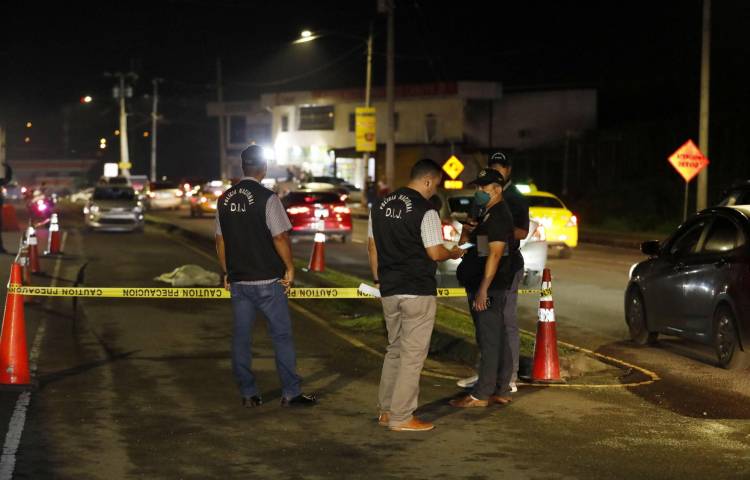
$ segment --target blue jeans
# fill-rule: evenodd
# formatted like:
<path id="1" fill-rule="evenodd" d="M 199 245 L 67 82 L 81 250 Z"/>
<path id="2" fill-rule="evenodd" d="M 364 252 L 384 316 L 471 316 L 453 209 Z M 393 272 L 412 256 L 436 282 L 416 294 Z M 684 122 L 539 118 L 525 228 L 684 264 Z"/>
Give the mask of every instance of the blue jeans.
<path id="1" fill-rule="evenodd" d="M 252 356 L 251 348 L 252 340 L 252 329 L 256 316 L 256 311 L 260 310 L 267 319 L 267 324 L 274 348 L 276 368 L 282 387 L 282 396 L 288 400 L 301 394 L 300 386 L 301 380 L 296 371 L 296 357 L 292 334 L 291 321 L 288 305 L 288 300 L 283 287 L 279 282 L 265 285 L 247 285 L 232 283 L 230 287 L 234 319 L 232 347 L 232 370 L 239 387 L 242 397 L 250 397 L 258 394 L 255 376 L 251 370 Z"/>

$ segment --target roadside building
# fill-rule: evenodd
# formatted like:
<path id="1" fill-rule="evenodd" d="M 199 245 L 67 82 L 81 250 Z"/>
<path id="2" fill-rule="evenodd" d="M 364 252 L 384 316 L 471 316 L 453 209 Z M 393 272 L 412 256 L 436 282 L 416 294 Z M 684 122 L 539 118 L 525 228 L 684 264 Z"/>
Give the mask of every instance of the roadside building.
<path id="1" fill-rule="evenodd" d="M 429 157 L 441 163 L 454 154 L 467 166 L 461 177 L 469 178 L 476 174 L 486 152 L 493 148 L 511 150 L 532 149 L 546 144 L 564 141 L 567 132 L 596 128 L 597 114 L 597 95 L 594 89 L 551 89 L 504 92 L 501 83 L 461 81 L 414 85 L 396 86 L 394 123 L 396 147 L 396 185 L 406 183 L 410 167 L 418 158 Z M 209 104 L 209 115 L 224 111 L 231 127 L 234 117 L 243 117 L 244 125 L 244 145 L 252 141 L 272 148 L 273 165 L 279 170 L 298 169 L 316 176 L 335 175 L 362 188 L 367 177 L 381 179 L 385 176 L 386 101 L 384 88 L 373 88 L 372 103 L 376 110 L 376 153 L 365 155 L 355 151 L 355 109 L 363 105 L 364 89 L 353 89 L 282 92 L 262 95 L 259 102 L 225 102 L 222 110 L 221 104 Z M 227 158 L 237 158 L 242 144 L 227 142 L 226 149 Z M 241 143 L 243 130 L 237 126 L 233 139 Z M 260 140 L 261 120 L 268 135 Z"/>

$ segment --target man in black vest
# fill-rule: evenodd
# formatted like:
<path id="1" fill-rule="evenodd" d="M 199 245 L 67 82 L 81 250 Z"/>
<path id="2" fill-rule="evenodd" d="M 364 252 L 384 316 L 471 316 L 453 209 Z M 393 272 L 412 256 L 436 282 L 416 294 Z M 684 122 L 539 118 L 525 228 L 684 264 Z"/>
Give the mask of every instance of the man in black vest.
<path id="1" fill-rule="evenodd" d="M 317 401 L 314 395 L 303 395 L 300 389 L 301 378 L 296 374 L 296 360 L 287 295 L 294 281 L 294 269 L 288 232 L 292 226 L 277 195 L 260 184 L 266 173 L 267 167 L 261 146 L 252 145 L 241 153 L 244 178 L 221 195 L 217 203 L 216 238 L 217 255 L 224 272 L 224 284 L 231 292 L 234 317 L 232 352 L 232 368 L 242 396 L 242 404 L 247 407 L 262 406 L 262 399 L 251 366 L 251 333 L 257 309 L 265 315 L 274 347 L 277 372 L 282 385 L 282 406 L 313 405 Z"/>
<path id="2" fill-rule="evenodd" d="M 395 431 L 426 431 L 435 428 L 431 423 L 422 421 L 412 415 L 418 404 L 419 383 L 421 371 L 428 352 L 435 317 L 437 286 L 436 277 L 436 262 L 460 258 L 464 251 L 457 248 L 449 251 L 443 245 L 441 223 L 438 213 L 428 199 L 436 193 L 442 178 L 441 167 L 432 160 L 422 159 L 413 166 L 409 185 L 390 194 L 371 210 L 368 249 L 370 265 L 375 282 L 380 288 L 385 321 L 388 333 L 388 346 L 384 361 L 379 391 L 379 423 Z"/>
<path id="3" fill-rule="evenodd" d="M 524 275 L 524 261 L 520 249 L 520 241 L 526 238 L 530 229 L 529 208 L 528 201 L 523 193 L 521 193 L 511 179 L 512 165 L 511 159 L 504 153 L 498 151 L 489 156 L 488 167 L 500 173 L 505 180 L 503 188 L 503 200 L 507 204 L 513 218 L 514 236 L 507 249 L 513 255 L 511 264 L 513 279 L 505 293 L 504 316 L 506 334 L 503 355 L 503 368 L 509 371 L 508 375 L 503 374 L 501 378 L 510 378 L 509 389 L 512 394 L 517 391 L 516 381 L 519 364 L 520 340 L 517 318 L 517 308 L 518 288 Z M 458 380 L 458 385 L 464 388 L 472 388 L 477 381 L 478 375 Z"/>

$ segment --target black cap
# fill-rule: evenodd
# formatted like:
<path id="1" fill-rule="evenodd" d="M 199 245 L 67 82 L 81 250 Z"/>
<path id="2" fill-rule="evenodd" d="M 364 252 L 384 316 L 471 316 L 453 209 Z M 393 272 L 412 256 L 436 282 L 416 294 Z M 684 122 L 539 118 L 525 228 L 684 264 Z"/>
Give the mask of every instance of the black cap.
<path id="1" fill-rule="evenodd" d="M 263 151 L 263 148 L 257 145 L 251 145 L 241 152 L 242 166 L 262 166 L 266 164 L 266 162 Z"/>
<path id="2" fill-rule="evenodd" d="M 491 167 L 493 165 L 500 165 L 506 167 L 512 166 L 512 163 L 509 157 L 502 152 L 496 152 L 491 154 L 488 161 L 488 167 Z"/>
<path id="3" fill-rule="evenodd" d="M 473 185 L 471 184 L 483 186 L 488 185 L 492 183 L 496 183 L 501 186 L 504 185 L 505 181 L 504 177 L 497 171 L 491 168 L 485 168 L 480 171 L 477 178 L 468 184 Z"/>

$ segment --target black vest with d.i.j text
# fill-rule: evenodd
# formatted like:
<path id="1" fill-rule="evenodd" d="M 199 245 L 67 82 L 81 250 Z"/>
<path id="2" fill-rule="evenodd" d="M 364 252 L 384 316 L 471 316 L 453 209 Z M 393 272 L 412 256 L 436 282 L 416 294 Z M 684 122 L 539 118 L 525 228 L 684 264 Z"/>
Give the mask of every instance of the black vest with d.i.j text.
<path id="1" fill-rule="evenodd" d="M 227 190 L 218 198 L 217 207 L 222 235 L 224 239 L 228 278 L 230 282 L 271 280 L 283 277 L 285 270 L 285 265 L 274 248 L 272 236 L 266 222 L 266 204 L 270 197 L 275 194 L 254 180 L 243 180 Z"/>
<path id="2" fill-rule="evenodd" d="M 430 210 L 434 210 L 433 205 L 418 192 L 405 186 L 388 195 L 371 211 L 374 240 L 377 248 L 378 268 L 381 297 L 404 294 L 426 296 L 436 296 L 437 281 L 435 277 L 437 264 L 427 255 L 421 235 L 421 225 L 425 215 Z"/>

